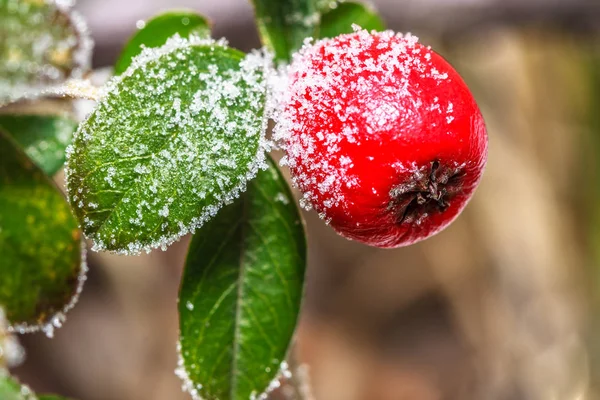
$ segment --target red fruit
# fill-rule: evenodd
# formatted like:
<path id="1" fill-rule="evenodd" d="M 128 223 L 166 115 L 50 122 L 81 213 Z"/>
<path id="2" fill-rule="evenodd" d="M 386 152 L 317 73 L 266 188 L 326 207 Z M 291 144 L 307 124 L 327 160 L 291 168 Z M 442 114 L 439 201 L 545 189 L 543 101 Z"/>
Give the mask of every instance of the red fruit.
<path id="1" fill-rule="evenodd" d="M 296 55 L 290 69 L 289 82 L 275 136 L 285 141 L 286 161 L 291 168 L 293 180 L 304 194 L 304 200 L 313 207 L 343 236 L 375 246 L 387 248 L 408 245 L 431 236 L 444 228 L 457 217 L 471 197 L 481 177 L 487 158 L 487 134 L 481 113 L 472 95 L 458 73 L 439 55 L 418 43 L 414 36 L 403 36 L 390 32 L 379 33 L 357 32 L 308 45 Z"/>

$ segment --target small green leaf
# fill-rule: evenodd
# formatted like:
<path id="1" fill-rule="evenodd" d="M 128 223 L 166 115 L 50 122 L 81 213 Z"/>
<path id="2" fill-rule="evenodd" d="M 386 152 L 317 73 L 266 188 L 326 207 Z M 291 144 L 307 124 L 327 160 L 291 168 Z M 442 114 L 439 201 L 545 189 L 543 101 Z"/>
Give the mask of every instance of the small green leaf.
<path id="1" fill-rule="evenodd" d="M 159 247 L 165 247 L 210 219 L 224 205 L 234 200 L 264 162 L 264 146 L 266 89 L 265 72 L 271 61 L 255 53 L 247 56 L 218 42 L 193 38 L 189 40 L 173 37 L 161 49 L 146 49 L 127 71 L 108 84 L 107 94 L 87 120 L 81 124 L 68 155 L 66 172 L 71 204 L 87 236 L 93 240 L 95 250 L 108 250 L 121 253 L 137 253 Z"/>
<path id="2" fill-rule="evenodd" d="M 263 43 L 273 51 L 277 60 L 284 61 L 289 61 L 293 53 L 301 48 L 305 39 L 313 36 L 315 29 L 319 22 L 320 15 L 318 9 L 320 3 L 319 0 L 251 0 L 255 8 L 255 13 L 258 27 Z"/>
<path id="3" fill-rule="evenodd" d="M 233 204 L 226 207 L 194 236 L 187 259 L 179 299 L 182 365 L 178 373 L 184 380 L 189 391 L 207 400 L 245 400 L 262 394 L 276 376 L 285 357 L 296 325 L 302 297 L 306 258 L 306 243 L 302 221 L 289 188 L 274 164 L 270 161 L 268 170 L 260 172 L 255 180 L 250 183 L 247 192 Z"/>
<path id="4" fill-rule="evenodd" d="M 80 17 L 73 14 L 64 1 L 40 0 L 0 0 L 0 104 L 24 97 L 36 95 L 46 87 L 59 84 L 70 77 L 78 78 L 88 70 L 91 54 L 92 43 Z"/>
<path id="5" fill-rule="evenodd" d="M 0 371 L 0 399 L 3 400 L 68 400 L 67 398 L 56 395 L 40 395 L 36 397 L 35 393 L 28 387 L 20 384 L 18 381 L 11 377 Z"/>
<path id="6" fill-rule="evenodd" d="M 13 378 L 9 376 L 4 372 L 0 370 L 0 399 L 5 400 L 35 400 L 37 399 L 35 395 L 27 386 L 23 386 Z"/>
<path id="7" fill-rule="evenodd" d="M 343 34 L 352 33 L 353 29 L 352 25 L 355 24 L 368 31 L 381 31 L 385 30 L 385 24 L 381 18 L 377 13 L 370 5 L 359 2 L 343 2 L 338 4 L 327 12 L 322 15 L 319 31 L 318 38 L 332 38 Z"/>
<path id="8" fill-rule="evenodd" d="M 150 48 L 160 47 L 166 43 L 167 39 L 178 33 L 182 38 L 188 38 L 192 34 L 204 37 L 210 37 L 210 24 L 208 19 L 191 11 L 180 10 L 167 12 L 154 17 L 145 23 L 143 27 L 133 35 L 124 48 L 118 61 L 115 66 L 115 74 L 120 75 L 129 67 L 134 57 L 138 55 L 142 52 L 143 46 Z"/>
<path id="9" fill-rule="evenodd" d="M 24 150 L 27 155 L 48 175 L 52 176 L 61 169 L 65 161 L 65 152 L 67 147 L 72 141 L 73 134 L 77 127 L 77 122 L 70 118 L 65 116 L 47 115 L 38 115 L 0 114 L 0 129 L 10 135 Z"/>
<path id="10" fill-rule="evenodd" d="M 57 314 L 73 306 L 73 296 L 79 292 L 84 279 L 82 272 L 85 268 L 77 223 L 60 191 L 40 169 L 32 163 L 9 136 L 0 131 L 0 278 L 0 302 L 13 329 L 21 331 L 35 330 L 41 324 L 47 324 L 47 334 L 51 333 L 52 325 L 60 325 L 62 314 Z"/>

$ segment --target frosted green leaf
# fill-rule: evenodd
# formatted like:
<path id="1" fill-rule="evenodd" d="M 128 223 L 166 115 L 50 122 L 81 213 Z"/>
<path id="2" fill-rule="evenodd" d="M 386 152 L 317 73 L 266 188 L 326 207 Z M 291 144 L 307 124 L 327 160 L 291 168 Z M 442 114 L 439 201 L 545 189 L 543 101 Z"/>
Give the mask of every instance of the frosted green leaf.
<path id="1" fill-rule="evenodd" d="M 143 26 L 131 38 L 124 48 L 119 59 L 115 65 L 114 73 L 118 75 L 124 72 L 131 64 L 133 58 L 141 53 L 144 47 L 151 48 L 159 47 L 165 44 L 168 39 L 177 33 L 182 37 L 187 38 L 193 34 L 203 37 L 210 37 L 210 24 L 207 18 L 192 11 L 178 10 L 180 11 L 171 11 L 158 15 L 143 23 Z"/>
<path id="2" fill-rule="evenodd" d="M 64 321 L 64 313 L 74 306 L 85 279 L 85 253 L 81 244 L 81 233 L 65 199 L 53 182 L 28 158 L 11 138 L 0 131 L 0 303 L 5 310 L 10 330 L 22 333 L 43 330 L 49 337 Z"/>
<path id="3" fill-rule="evenodd" d="M 69 78 L 78 78 L 89 69 L 92 44 L 84 24 L 79 16 L 73 13 L 67 1 L 37 0 L 0 0 L 0 104 L 4 104 L 13 100 L 37 95 L 47 87 L 57 85 Z"/>
<path id="4" fill-rule="evenodd" d="M 24 150 L 27 155 L 47 174 L 52 176 L 61 169 L 65 161 L 65 154 L 67 146 L 71 143 L 73 134 L 77 127 L 77 122 L 67 116 L 43 115 L 11 114 L 0 114 L 0 129 L 10 135 Z"/>
<path id="5" fill-rule="evenodd" d="M 126 72 L 112 80 L 94 112 L 81 124 L 67 153 L 67 185 L 71 204 L 86 235 L 94 241 L 94 250 L 107 250 L 120 253 L 137 253 L 159 247 L 163 249 L 181 236 L 193 231 L 213 216 L 224 205 L 233 201 L 264 163 L 266 119 L 264 114 L 266 94 L 265 74 L 271 60 L 258 53 L 247 55 L 228 47 L 225 43 L 192 37 L 189 41 L 176 36 L 159 49 L 145 49 Z"/>
<path id="6" fill-rule="evenodd" d="M 248 190 L 237 201 L 221 210 L 218 215 L 195 234 L 189 250 L 180 292 L 179 306 L 180 320 L 180 365 L 176 373 L 184 380 L 184 386 L 195 399 L 202 398 L 208 400 L 243 400 L 256 398 L 267 390 L 282 368 L 285 374 L 285 359 L 297 321 L 302 297 L 306 258 L 306 241 L 302 221 L 293 197 L 285 181 L 273 163 L 269 161 L 269 169 L 261 172 L 248 186 Z"/>
<path id="7" fill-rule="evenodd" d="M 289 61 L 293 53 L 301 48 L 305 39 L 312 36 L 319 22 L 320 14 L 318 9 L 321 2 L 318 0 L 252 0 L 255 10 L 256 20 L 263 43 L 273 51 L 277 60 L 284 61 Z"/>
<path id="8" fill-rule="evenodd" d="M 381 31 L 385 30 L 385 24 L 381 18 L 373 8 L 372 6 L 361 2 L 343 2 L 330 9 L 322 15 L 317 37 L 320 38 L 333 38 L 339 35 L 354 32 L 353 25 L 356 25 L 368 31 Z"/>

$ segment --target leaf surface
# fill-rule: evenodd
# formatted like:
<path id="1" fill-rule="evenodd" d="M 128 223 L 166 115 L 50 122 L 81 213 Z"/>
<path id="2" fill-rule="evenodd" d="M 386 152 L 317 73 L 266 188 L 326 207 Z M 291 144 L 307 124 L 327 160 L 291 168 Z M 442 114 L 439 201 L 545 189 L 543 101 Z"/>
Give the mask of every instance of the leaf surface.
<path id="1" fill-rule="evenodd" d="M 277 60 L 284 61 L 289 61 L 293 53 L 301 48 L 305 39 L 313 36 L 315 29 L 318 25 L 320 16 L 319 9 L 320 2 L 317 0 L 252 0 L 255 10 L 256 20 L 263 43 L 273 51 Z"/>
<path id="2" fill-rule="evenodd" d="M 70 209 L 62 194 L 49 178 L 27 157 L 10 137 L 0 131 L 0 278 L 0 302 L 12 327 L 19 331 L 35 330 L 41 325 L 47 324 L 50 330 L 62 322 L 62 312 L 73 306 L 73 297 L 79 293 L 84 280 L 85 265 L 81 242 L 81 235 Z"/>
<path id="3" fill-rule="evenodd" d="M 180 293 L 179 311 L 180 315 L 182 369 L 179 371 L 189 391 L 208 400 L 244 400 L 263 393 L 277 374 L 288 350 L 297 321 L 302 297 L 306 258 L 306 242 L 303 224 L 290 190 L 274 164 L 270 161 L 268 170 L 260 172 L 257 178 L 249 184 L 248 191 L 238 200 L 224 209 L 195 235 L 190 246 Z"/>
<path id="4" fill-rule="evenodd" d="M 0 399 L 5 400 L 35 400 L 37 399 L 34 393 L 27 387 L 22 385 L 13 378 L 9 376 L 4 372 L 0 370 Z"/>
<path id="5" fill-rule="evenodd" d="M 219 42 L 197 39 L 189 40 L 173 37 L 161 49 L 146 49 L 134 62 L 127 71 L 108 84 L 107 93 L 86 121 L 80 124 L 72 146 L 67 153 L 67 184 L 71 204 L 86 235 L 94 241 L 94 250 L 108 250 L 120 253 L 137 253 L 159 247 L 164 248 L 183 235 L 194 230 L 216 214 L 221 207 L 235 199 L 264 163 L 264 148 L 266 85 L 264 77 L 269 60 L 256 53 L 247 56 Z"/>
<path id="6" fill-rule="evenodd" d="M 188 38 L 193 34 L 203 37 L 210 37 L 210 24 L 207 18 L 192 11 L 172 11 L 160 14 L 145 22 L 142 28 L 137 31 L 131 38 L 122 51 L 119 59 L 115 65 L 115 74 L 118 75 L 124 72 L 131 64 L 134 58 L 142 52 L 143 47 L 150 48 L 160 47 L 165 44 L 168 39 L 177 33 L 184 38 Z"/>
<path id="7" fill-rule="evenodd" d="M 52 176 L 61 169 L 65 161 L 65 154 L 67 146 L 71 143 L 73 134 L 77 127 L 77 122 L 67 116 L 45 115 L 11 114 L 0 114 L 0 129 L 10 135 L 24 150 L 27 155 L 48 175 Z"/>
<path id="8" fill-rule="evenodd" d="M 322 15 L 318 31 L 318 38 L 333 38 L 342 34 L 352 33 L 354 24 L 368 31 L 381 31 L 385 30 L 385 24 L 373 7 L 365 3 L 349 1 L 337 4 L 336 7 L 329 10 Z"/>

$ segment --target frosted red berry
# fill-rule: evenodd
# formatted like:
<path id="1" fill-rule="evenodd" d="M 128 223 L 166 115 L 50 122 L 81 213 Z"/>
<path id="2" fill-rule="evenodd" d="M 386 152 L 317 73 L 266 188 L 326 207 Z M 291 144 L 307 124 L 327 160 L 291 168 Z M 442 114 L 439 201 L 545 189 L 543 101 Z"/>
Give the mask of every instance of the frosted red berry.
<path id="1" fill-rule="evenodd" d="M 287 154 L 285 162 L 290 166 L 294 182 L 304 194 L 304 202 L 318 211 L 339 234 L 370 245 L 389 248 L 411 244 L 437 233 L 455 219 L 471 197 L 481 177 L 487 158 L 487 134 L 481 113 L 471 93 L 459 75 L 441 56 L 419 43 L 414 36 L 404 36 L 390 32 L 376 33 L 360 31 L 306 46 L 293 60 L 276 131 L 276 136 L 284 141 Z"/>

